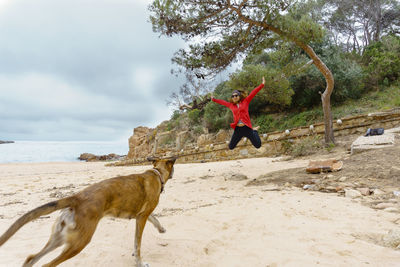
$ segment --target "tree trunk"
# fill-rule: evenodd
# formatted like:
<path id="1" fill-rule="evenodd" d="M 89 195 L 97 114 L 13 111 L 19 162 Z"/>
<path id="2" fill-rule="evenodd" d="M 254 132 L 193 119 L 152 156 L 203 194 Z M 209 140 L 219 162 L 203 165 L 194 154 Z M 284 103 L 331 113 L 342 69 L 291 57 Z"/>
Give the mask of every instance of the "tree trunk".
<path id="1" fill-rule="evenodd" d="M 326 145 L 330 143 L 335 143 L 334 136 L 333 128 L 332 115 L 330 101 L 330 97 L 332 92 L 334 88 L 334 79 L 332 73 L 316 54 L 310 46 L 306 45 L 303 48 L 308 55 L 312 58 L 315 65 L 323 75 L 326 81 L 326 87 L 325 91 L 321 95 L 322 105 L 324 114 L 325 134 L 325 143 Z"/>
<path id="2" fill-rule="evenodd" d="M 375 41 L 379 41 L 381 32 L 382 20 L 382 15 L 381 4 L 378 0 L 375 4 L 374 9 L 375 28 L 375 31 L 373 39 Z"/>

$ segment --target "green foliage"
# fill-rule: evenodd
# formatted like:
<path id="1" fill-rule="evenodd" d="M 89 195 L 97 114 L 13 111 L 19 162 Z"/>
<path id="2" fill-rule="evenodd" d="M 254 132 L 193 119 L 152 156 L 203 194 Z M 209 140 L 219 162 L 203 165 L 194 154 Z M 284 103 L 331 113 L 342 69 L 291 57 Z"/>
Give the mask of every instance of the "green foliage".
<path id="1" fill-rule="evenodd" d="M 327 152 L 333 152 L 331 151 L 335 148 L 335 144 L 333 143 L 329 143 L 331 144 L 327 144 L 325 148 Z"/>
<path id="2" fill-rule="evenodd" d="M 342 102 L 349 98 L 354 99 L 359 98 L 364 91 L 363 81 L 364 75 L 361 66 L 347 54 L 342 52 L 338 47 L 325 43 L 324 45 L 316 46 L 316 50 L 321 56 L 321 58 L 332 72 L 335 80 L 335 88 L 332 94 L 331 99 L 336 103 Z M 324 92 L 326 86 L 326 82 L 323 76 L 315 67 L 311 67 L 305 72 L 299 74 L 291 78 L 292 87 L 295 92 L 292 107 L 304 107 L 308 108 L 321 103 L 321 97 L 319 92 Z"/>
<path id="3" fill-rule="evenodd" d="M 400 77 L 400 37 L 398 36 L 389 35 L 382 38 L 381 42 L 376 42 L 366 48 L 362 59 L 365 66 L 365 71 L 368 76 L 367 81 L 370 86 L 373 87 L 377 85 L 389 85 Z"/>
<path id="4" fill-rule="evenodd" d="M 315 42 L 320 42 L 325 34 L 323 28 L 309 16 L 309 12 L 304 13 L 304 6 L 293 0 L 276 0 L 254 1 L 250 3 L 238 1 L 186 0 L 173 1 L 169 0 L 156 0 L 149 7 L 153 30 L 167 36 L 177 35 L 188 41 L 188 50 L 181 49 L 175 55 L 172 61 L 180 67 L 191 70 L 200 75 L 212 75 L 223 70 L 242 55 L 246 55 L 250 52 L 259 52 L 274 46 L 277 41 L 294 43 L 300 47 Z"/>
<path id="5" fill-rule="evenodd" d="M 169 134 L 164 136 L 160 139 L 159 144 L 161 146 L 175 146 L 175 136 L 171 134 Z"/>
<path id="6" fill-rule="evenodd" d="M 170 120 L 168 122 L 167 126 L 167 130 L 169 131 L 175 128 L 179 125 L 181 119 L 181 115 L 182 115 L 180 111 L 179 110 L 175 110 L 172 115 Z"/>
<path id="7" fill-rule="evenodd" d="M 292 128 L 309 125 L 323 120 L 323 111 L 319 108 L 314 109 L 301 112 L 296 112 L 284 114 L 277 114 L 273 115 L 269 114 L 264 114 L 256 117 L 254 121 L 254 125 L 260 126 L 260 132 L 265 133 L 265 132 L 280 131 Z"/>
<path id="8" fill-rule="evenodd" d="M 254 124 L 258 126 L 260 126 L 259 132 L 264 133 L 274 131 L 279 128 L 278 120 L 276 120 L 272 115 L 266 114 L 264 114 L 259 116 L 254 120 Z"/>
<path id="9" fill-rule="evenodd" d="M 230 127 L 229 123 L 233 122 L 233 118 L 231 114 L 231 111 L 229 110 L 225 107 L 217 104 L 213 102 L 211 102 L 206 105 L 204 115 L 204 119 L 206 127 L 212 132 L 216 132 L 220 129 L 227 129 Z"/>
<path id="10" fill-rule="evenodd" d="M 262 75 L 266 77 L 266 85 L 252 101 L 249 111 L 253 117 L 253 125 L 260 125 L 262 132 L 281 130 L 323 121 L 320 93 L 326 89 L 326 80 L 314 65 L 298 71 L 309 59 L 302 49 L 303 45 L 310 45 L 332 72 L 335 80 L 335 87 L 331 97 L 335 116 L 355 115 L 370 110 L 383 109 L 400 105 L 400 94 L 397 82 L 400 75 L 400 36 L 388 36 L 366 48 L 362 57 L 356 54 L 364 48 L 350 45 L 356 40 L 349 38 L 344 47 L 328 41 L 328 37 L 324 37 L 326 31 L 315 22 L 326 21 L 326 29 L 334 29 L 335 33 L 328 33 L 329 38 L 339 33 L 348 36 L 348 30 L 357 26 L 352 21 L 360 17 L 362 13 L 352 14 L 353 5 L 362 6 L 362 2 L 355 4 L 351 1 L 316 0 L 312 1 L 277 0 L 253 1 L 254 5 L 240 5 L 241 1 L 181 0 L 155 0 L 150 7 L 153 29 L 166 36 L 179 35 L 188 41 L 188 50 L 178 50 L 173 60 L 178 66 L 195 73 L 195 77 L 216 73 L 224 69 L 240 57 L 245 56 L 242 69 L 235 72 L 228 81 L 220 84 L 214 91 L 214 97 L 228 101 L 233 89 L 239 89 L 249 92 L 260 84 Z M 202 126 L 206 126 L 211 131 L 217 131 L 222 128 L 228 128 L 232 120 L 231 112 L 222 106 L 210 101 L 202 112 L 195 110 L 184 113 L 175 112 L 168 125 L 169 129 L 180 127 L 191 127 L 198 133 L 202 132 Z M 332 12 L 340 15 L 339 9 L 326 10 L 326 4 L 332 4 L 336 7 L 346 4 L 346 13 L 353 15 L 332 17 Z M 380 87 L 380 92 L 369 92 L 370 88 Z M 233 8 L 237 8 L 243 13 L 240 17 Z M 345 54 L 345 50 L 354 52 Z M 368 1 L 371 5 L 376 2 Z M 397 12 L 398 8 L 391 11 Z M 366 94 L 366 98 L 361 97 Z"/>
<path id="11" fill-rule="evenodd" d="M 324 29 L 314 21 L 307 15 L 303 14 L 300 14 L 298 9 L 294 5 L 294 8 L 290 10 L 290 12 L 285 15 L 280 17 L 274 21 L 274 24 L 278 26 L 285 34 L 286 38 L 291 41 L 294 37 L 307 45 L 311 42 L 321 42 L 325 34 Z"/>
<path id="12" fill-rule="evenodd" d="M 283 107 L 289 106 L 291 102 L 291 97 L 294 93 L 290 86 L 289 81 L 281 76 L 279 70 L 264 66 L 260 64 L 261 65 L 245 65 L 242 70 L 233 74 L 227 84 L 230 88 L 234 89 L 247 91 L 248 94 L 261 83 L 263 75 L 265 77 L 266 81 L 265 87 L 253 99 L 250 106 L 250 111 L 252 114 L 256 113 L 260 113 L 267 104 L 272 104 Z"/>
<path id="13" fill-rule="evenodd" d="M 175 110 L 171 116 L 171 120 L 176 120 L 180 117 L 181 113 L 179 110 Z"/>
<path id="14" fill-rule="evenodd" d="M 203 127 L 201 125 L 197 125 L 193 127 L 193 133 L 197 136 L 198 136 L 204 133 Z"/>
<path id="15" fill-rule="evenodd" d="M 201 111 L 197 109 L 193 109 L 193 110 L 188 111 L 188 117 L 191 123 L 194 124 L 199 124 L 201 120 Z"/>

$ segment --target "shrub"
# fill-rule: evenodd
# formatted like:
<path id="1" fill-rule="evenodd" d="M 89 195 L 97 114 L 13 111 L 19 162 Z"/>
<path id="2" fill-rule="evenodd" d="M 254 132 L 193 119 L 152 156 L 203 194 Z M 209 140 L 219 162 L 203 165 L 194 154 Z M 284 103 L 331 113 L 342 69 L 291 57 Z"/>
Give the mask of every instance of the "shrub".
<path id="1" fill-rule="evenodd" d="M 325 43 L 324 45 L 315 48 L 323 61 L 331 71 L 334 77 L 335 85 L 332 95 L 332 101 L 337 103 L 342 102 L 349 98 L 356 99 L 360 97 L 364 91 L 363 81 L 364 77 L 364 73 L 360 64 L 347 54 L 342 52 L 338 47 Z M 311 107 L 321 103 L 321 97 L 319 92 L 324 92 L 326 85 L 325 77 L 314 67 L 310 67 L 307 71 L 299 74 L 290 79 L 292 88 L 295 92 L 292 102 L 292 108 L 305 107 Z"/>
<path id="2" fill-rule="evenodd" d="M 275 130 L 278 128 L 277 123 L 278 123 L 276 119 L 271 115 L 267 114 L 263 114 L 263 115 L 257 117 L 254 122 L 254 125 L 260 126 L 260 127 L 259 131 L 263 133 L 268 132 L 270 132 Z"/>
<path id="3" fill-rule="evenodd" d="M 193 109 L 193 110 L 188 111 L 188 117 L 191 123 L 196 124 L 200 123 L 201 119 L 201 111 L 197 109 Z"/>
<path id="4" fill-rule="evenodd" d="M 229 129 L 229 125 L 233 120 L 231 113 L 232 112 L 225 107 L 217 104 L 213 102 L 209 102 L 206 106 L 204 110 L 204 121 L 207 128 L 212 132 L 216 132 L 221 129 Z"/>
<path id="5" fill-rule="evenodd" d="M 323 117 L 323 112 L 321 108 L 317 108 L 319 109 L 315 109 L 297 113 L 293 113 L 285 115 L 275 115 L 275 116 L 267 114 L 262 115 L 257 117 L 254 121 L 254 125 L 260 125 L 260 132 L 269 132 L 288 129 L 302 126 L 306 126 L 312 124 L 316 122 L 322 121 Z"/>
<path id="6" fill-rule="evenodd" d="M 287 153 L 294 157 L 298 157 L 303 156 L 310 155 L 315 153 L 323 147 L 320 136 L 308 136 L 310 137 L 303 138 L 300 142 L 292 144 L 292 145 L 287 148 L 286 153 Z"/>
<path id="7" fill-rule="evenodd" d="M 381 41 L 373 43 L 367 47 L 363 55 L 362 60 L 365 66 L 365 71 L 368 76 L 367 81 L 371 87 L 384 84 L 388 85 L 400 78 L 400 37 L 398 36 L 389 35 L 382 37 Z"/>
<path id="8" fill-rule="evenodd" d="M 193 132 L 196 136 L 200 135 L 204 133 L 203 127 L 199 125 L 193 127 Z"/>
<path id="9" fill-rule="evenodd" d="M 267 66 L 267 67 L 260 64 L 258 65 L 245 65 L 243 69 L 233 74 L 227 84 L 231 89 L 244 90 L 249 94 L 256 87 L 261 84 L 262 78 L 264 76 L 266 81 L 265 86 L 252 101 L 249 110 L 251 114 L 261 114 L 266 105 L 273 105 L 282 108 L 289 106 L 291 102 L 294 93 L 290 86 L 289 81 L 283 77 L 278 79 L 277 77 L 281 77 L 281 70 Z"/>

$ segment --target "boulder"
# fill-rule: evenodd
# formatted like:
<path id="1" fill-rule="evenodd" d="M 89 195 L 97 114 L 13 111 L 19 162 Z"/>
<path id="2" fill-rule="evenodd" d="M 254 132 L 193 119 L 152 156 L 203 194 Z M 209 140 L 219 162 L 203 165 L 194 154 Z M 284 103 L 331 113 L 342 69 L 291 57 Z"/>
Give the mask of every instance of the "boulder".
<path id="1" fill-rule="evenodd" d="M 391 230 L 384 236 L 382 242 L 383 240 L 384 245 L 393 248 L 400 249 L 400 230 L 398 229 L 394 229 L 396 230 Z"/>
<path id="2" fill-rule="evenodd" d="M 212 143 L 212 141 L 209 134 L 203 134 L 199 136 L 197 140 L 197 146 L 199 147 L 203 147 Z"/>
<path id="3" fill-rule="evenodd" d="M 112 153 L 105 155 L 96 155 L 89 153 L 83 153 L 77 158 L 80 160 L 89 162 L 98 161 L 109 161 L 120 160 L 122 156 Z"/>
<path id="4" fill-rule="evenodd" d="M 350 198 L 354 198 L 361 197 L 362 195 L 359 191 L 352 189 L 344 189 L 345 193 L 345 197 Z"/>
<path id="5" fill-rule="evenodd" d="M 332 171 L 337 171 L 341 170 L 342 166 L 343 166 L 343 162 L 335 159 L 328 159 L 330 160 L 316 161 L 310 161 L 308 167 L 307 165 L 306 171 L 309 173 L 318 173 Z"/>
<path id="6" fill-rule="evenodd" d="M 156 137 L 152 135 L 153 131 L 153 129 L 146 127 L 140 126 L 136 128 L 135 127 L 133 135 L 129 138 L 129 151 L 127 157 L 129 159 L 133 159 L 146 157 L 150 154 L 152 146 L 151 143 L 155 141 L 152 140 Z"/>
<path id="7" fill-rule="evenodd" d="M 389 147 L 393 146 L 395 142 L 395 135 L 392 133 L 386 133 L 382 135 L 370 136 L 361 136 L 359 137 L 352 143 L 351 148 L 351 154 L 353 154 L 372 149 L 376 149 L 380 148 Z"/>
<path id="8" fill-rule="evenodd" d="M 226 130 L 221 129 L 221 131 L 220 129 L 216 135 L 215 140 L 218 143 L 222 143 L 226 141 L 229 141 L 231 137 L 230 131 Z"/>

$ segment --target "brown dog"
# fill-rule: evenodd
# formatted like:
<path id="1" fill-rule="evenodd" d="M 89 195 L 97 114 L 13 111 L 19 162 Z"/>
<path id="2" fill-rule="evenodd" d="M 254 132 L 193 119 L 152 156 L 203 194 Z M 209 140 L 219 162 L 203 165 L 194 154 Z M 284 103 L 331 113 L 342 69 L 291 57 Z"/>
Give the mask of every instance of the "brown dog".
<path id="1" fill-rule="evenodd" d="M 157 219 L 151 214 L 159 202 L 159 197 L 165 183 L 173 174 L 175 159 L 165 159 L 159 160 L 151 159 L 155 167 L 140 174 L 135 174 L 108 179 L 92 185 L 74 195 L 43 205 L 27 213 L 18 219 L 0 238 L 0 246 L 4 244 L 9 238 L 25 224 L 41 216 L 63 209 L 52 228 L 52 233 L 48 242 L 40 252 L 27 258 L 23 266 L 31 266 L 47 253 L 64 244 L 64 249 L 61 254 L 45 266 L 55 266 L 78 254 L 90 241 L 101 218 L 107 215 L 122 218 L 136 218 L 135 245 L 135 251 L 136 263 L 138 267 L 148 266 L 141 261 L 140 251 L 142 235 L 147 219 L 161 232 L 166 232 Z"/>

